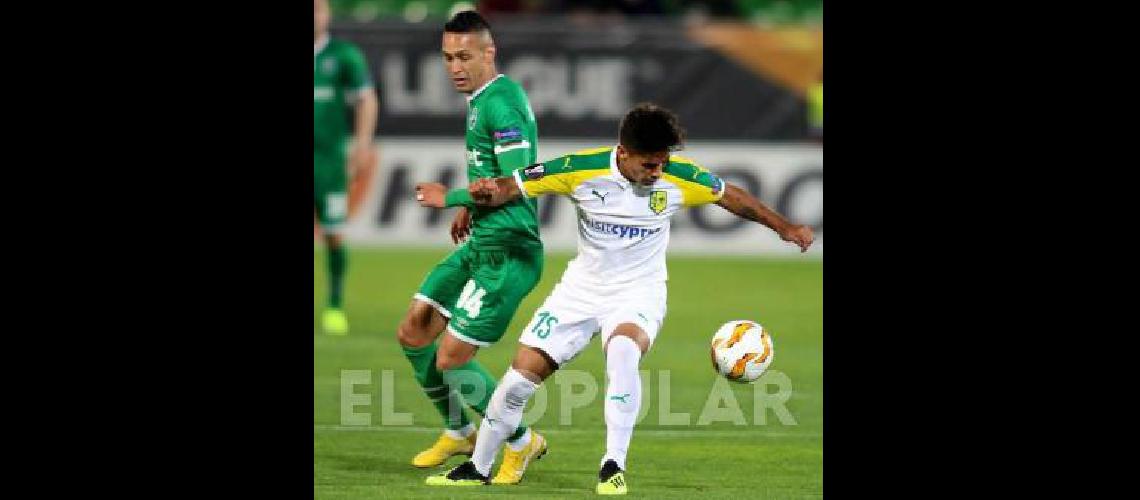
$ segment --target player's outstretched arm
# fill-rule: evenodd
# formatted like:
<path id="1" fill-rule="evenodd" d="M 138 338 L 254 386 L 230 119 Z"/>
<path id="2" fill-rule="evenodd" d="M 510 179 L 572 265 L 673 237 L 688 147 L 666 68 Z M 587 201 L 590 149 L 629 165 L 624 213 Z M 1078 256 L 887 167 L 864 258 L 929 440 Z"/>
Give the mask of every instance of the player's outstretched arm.
<path id="1" fill-rule="evenodd" d="M 517 198 L 522 194 L 514 178 L 508 177 L 503 177 L 499 178 L 487 178 L 477 179 L 469 185 L 468 190 L 476 205 L 483 206 L 498 206 Z"/>
<path id="2" fill-rule="evenodd" d="M 724 195 L 717 204 L 736 215 L 745 219 L 760 223 L 775 231 L 784 240 L 794 243 L 800 247 L 802 252 L 806 252 L 812 243 L 814 238 L 813 232 L 809 226 L 792 224 L 777 212 L 769 208 L 746 191 L 731 183 L 726 183 L 726 190 Z"/>
<path id="3" fill-rule="evenodd" d="M 437 183 L 418 183 L 415 188 L 415 195 L 417 200 L 421 206 L 432 208 L 446 208 L 446 203 L 447 189 L 443 184 Z"/>
<path id="4" fill-rule="evenodd" d="M 501 178 L 484 178 L 473 180 L 467 190 L 474 204 L 478 206 L 498 206 L 521 196 L 521 191 L 513 178 L 509 177 Z M 418 183 L 415 188 L 416 199 L 422 206 L 432 208 L 444 208 L 449 206 L 446 199 L 450 194 L 446 187 L 439 183 Z"/>

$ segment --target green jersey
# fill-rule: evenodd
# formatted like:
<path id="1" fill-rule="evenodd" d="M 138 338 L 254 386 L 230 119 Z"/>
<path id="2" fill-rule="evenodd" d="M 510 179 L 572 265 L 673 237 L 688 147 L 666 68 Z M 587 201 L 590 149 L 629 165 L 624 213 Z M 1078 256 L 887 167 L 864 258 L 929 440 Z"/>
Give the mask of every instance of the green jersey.
<path id="1" fill-rule="evenodd" d="M 466 124 L 466 148 L 468 180 L 513 176 L 514 172 L 537 162 L 537 125 L 525 91 L 518 83 L 500 74 L 469 97 Z M 474 248 L 488 248 L 541 245 L 536 200 L 521 197 L 498 207 L 473 207 L 470 243 Z"/>
<path id="2" fill-rule="evenodd" d="M 344 147 L 351 130 L 349 122 L 349 106 L 358 97 L 359 93 L 372 87 L 372 81 L 362 52 L 351 43 L 326 37 L 323 42 L 315 45 L 314 66 L 314 152 L 336 157 L 343 156 Z"/>

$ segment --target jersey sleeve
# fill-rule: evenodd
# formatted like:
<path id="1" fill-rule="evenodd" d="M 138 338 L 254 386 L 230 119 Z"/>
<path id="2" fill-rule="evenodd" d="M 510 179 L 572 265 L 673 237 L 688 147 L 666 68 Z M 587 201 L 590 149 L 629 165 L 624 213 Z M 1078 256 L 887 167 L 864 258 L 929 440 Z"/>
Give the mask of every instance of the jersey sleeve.
<path id="1" fill-rule="evenodd" d="M 373 88 L 372 78 L 367 65 L 365 57 L 360 49 L 351 45 L 346 45 L 342 53 L 342 66 L 343 70 L 342 74 L 341 83 L 345 89 L 347 94 L 354 98 L 358 96 L 360 92 Z"/>
<path id="2" fill-rule="evenodd" d="M 572 156 L 568 155 L 551 160 L 544 163 L 539 163 L 514 171 L 513 176 L 522 193 L 528 197 L 536 197 L 543 194 L 558 194 L 567 195 L 571 194 L 574 186 L 574 179 L 570 165 Z"/>
<path id="3" fill-rule="evenodd" d="M 495 103 L 488 108 L 486 125 L 492 140 L 493 150 L 499 165 L 503 172 L 513 172 L 528 165 L 535 160 L 532 156 L 532 145 L 526 136 L 527 124 L 526 117 L 518 107 L 505 103 Z"/>
<path id="4" fill-rule="evenodd" d="M 682 192 L 682 204 L 687 207 L 693 207 L 718 202 L 724 196 L 726 184 L 717 176 L 688 158 L 677 156 L 671 156 L 669 164 L 665 172 L 674 182 Z"/>

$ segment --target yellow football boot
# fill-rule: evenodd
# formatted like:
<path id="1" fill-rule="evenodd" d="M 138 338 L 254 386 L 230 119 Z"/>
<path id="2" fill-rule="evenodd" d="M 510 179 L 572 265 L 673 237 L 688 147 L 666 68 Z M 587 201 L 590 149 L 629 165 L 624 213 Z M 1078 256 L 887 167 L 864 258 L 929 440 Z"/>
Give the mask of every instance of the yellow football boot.
<path id="1" fill-rule="evenodd" d="M 412 461 L 412 465 L 422 468 L 439 466 L 452 456 L 459 455 L 465 455 L 470 456 L 474 449 L 476 433 L 473 433 L 465 439 L 456 439 L 449 437 L 445 432 L 430 448 L 416 455 Z"/>
<path id="2" fill-rule="evenodd" d="M 497 485 L 510 485 L 517 484 L 521 481 L 526 470 L 531 461 L 541 458 L 547 451 L 547 444 L 545 438 L 532 429 L 530 442 L 522 450 L 515 452 L 508 446 L 504 446 L 503 462 L 496 476 L 492 479 L 491 483 Z"/>
<path id="3" fill-rule="evenodd" d="M 597 494 L 602 495 L 623 495 L 628 493 L 628 490 L 624 475 L 624 471 L 618 467 L 614 460 L 607 460 L 599 473 L 599 482 L 596 489 Z"/>
<path id="4" fill-rule="evenodd" d="M 322 326 L 325 334 L 340 336 L 348 334 L 348 325 L 347 318 L 342 309 L 329 308 L 324 311 L 322 319 Z"/>

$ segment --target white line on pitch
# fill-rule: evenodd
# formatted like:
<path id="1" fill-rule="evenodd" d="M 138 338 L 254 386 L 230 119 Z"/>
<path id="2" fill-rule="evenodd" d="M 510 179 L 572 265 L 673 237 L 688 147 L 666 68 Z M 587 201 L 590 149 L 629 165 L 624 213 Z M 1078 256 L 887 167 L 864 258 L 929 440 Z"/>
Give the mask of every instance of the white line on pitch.
<path id="1" fill-rule="evenodd" d="M 659 429 L 635 429 L 635 434 L 645 436 L 672 437 L 739 437 L 745 435 L 774 438 L 817 438 L 822 437 L 822 433 L 769 432 L 747 428 L 760 426 L 741 426 L 741 430 Z M 347 426 L 324 424 L 314 424 L 314 430 L 320 432 L 330 431 L 335 432 L 402 432 L 425 433 L 438 433 L 442 430 L 437 427 L 411 426 Z M 600 435 L 605 433 L 605 428 L 593 429 L 577 429 L 543 428 L 541 433 L 556 435 L 562 434 L 593 435 Z"/>

